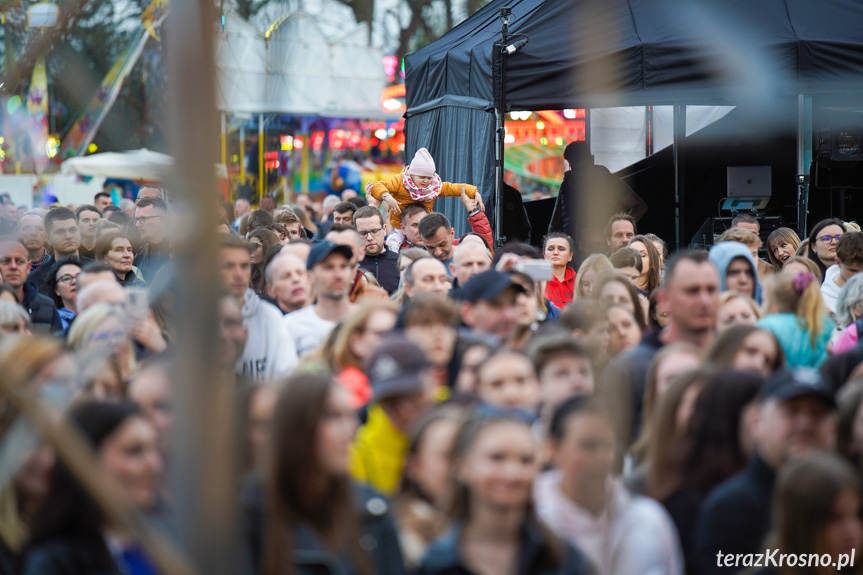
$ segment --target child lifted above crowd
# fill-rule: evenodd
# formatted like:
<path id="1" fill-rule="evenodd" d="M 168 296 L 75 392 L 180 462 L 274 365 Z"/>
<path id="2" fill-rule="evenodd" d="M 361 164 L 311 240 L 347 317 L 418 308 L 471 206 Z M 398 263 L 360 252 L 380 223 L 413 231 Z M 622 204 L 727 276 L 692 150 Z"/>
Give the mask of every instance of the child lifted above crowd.
<path id="1" fill-rule="evenodd" d="M 382 181 L 371 183 L 367 188 L 367 193 L 379 201 L 385 202 L 390 213 L 389 221 L 394 230 L 387 241 L 398 249 L 404 240 L 404 233 L 401 229 L 401 211 L 409 204 L 421 204 L 427 211 L 431 211 L 438 196 L 461 196 L 463 189 L 470 198 L 477 200 L 477 211 L 484 211 L 484 205 L 476 187 L 468 184 L 455 184 L 441 181 L 440 176 L 436 173 L 434 160 L 426 148 L 419 148 L 409 166 L 386 182 Z"/>

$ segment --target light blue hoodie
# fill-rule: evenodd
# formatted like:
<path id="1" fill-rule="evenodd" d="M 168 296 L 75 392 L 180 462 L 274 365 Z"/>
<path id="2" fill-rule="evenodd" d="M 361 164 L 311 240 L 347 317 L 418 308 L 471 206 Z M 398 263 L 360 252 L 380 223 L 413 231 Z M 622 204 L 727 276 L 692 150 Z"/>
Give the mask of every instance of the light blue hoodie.
<path id="1" fill-rule="evenodd" d="M 762 302 L 762 287 L 760 283 L 756 264 L 748 247 L 741 243 L 733 241 L 725 241 L 712 246 L 709 251 L 709 259 L 716 267 L 719 273 L 721 282 L 720 285 L 722 291 L 727 291 L 726 280 L 727 269 L 733 259 L 738 258 L 744 258 L 749 262 L 755 283 L 755 290 L 754 299 L 760 305 Z"/>

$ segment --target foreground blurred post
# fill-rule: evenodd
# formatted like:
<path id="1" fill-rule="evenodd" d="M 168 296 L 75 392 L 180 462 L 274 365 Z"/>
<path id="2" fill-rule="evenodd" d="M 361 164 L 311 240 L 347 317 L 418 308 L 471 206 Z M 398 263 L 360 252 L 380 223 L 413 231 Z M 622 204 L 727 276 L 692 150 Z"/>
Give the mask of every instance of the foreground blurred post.
<path id="1" fill-rule="evenodd" d="M 232 574 L 237 572 L 233 548 L 237 496 L 234 462 L 236 432 L 233 419 L 233 388 L 218 367 L 217 273 L 216 188 L 214 166 L 218 158 L 218 119 L 215 103 L 215 76 L 213 46 L 214 8 L 210 0 L 188 0 L 172 4 L 168 24 L 171 148 L 175 160 L 172 186 L 172 246 L 177 276 L 176 286 L 177 336 L 174 346 L 175 370 L 175 440 L 169 466 L 172 473 L 176 525 L 181 544 L 190 557 L 198 573 L 210 575 Z"/>

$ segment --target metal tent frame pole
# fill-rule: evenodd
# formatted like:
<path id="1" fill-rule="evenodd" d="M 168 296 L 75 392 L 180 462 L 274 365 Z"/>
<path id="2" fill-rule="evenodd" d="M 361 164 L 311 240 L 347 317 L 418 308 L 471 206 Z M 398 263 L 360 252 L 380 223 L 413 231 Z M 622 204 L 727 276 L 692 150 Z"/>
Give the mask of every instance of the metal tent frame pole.
<path id="1" fill-rule="evenodd" d="M 495 249 L 499 249 L 507 240 L 502 235 L 502 202 L 504 186 L 505 125 L 506 103 L 506 64 L 507 54 L 505 50 L 509 37 L 508 27 L 510 23 L 511 11 L 508 7 L 503 7 L 500 12 L 500 17 L 502 25 L 500 42 L 493 45 L 493 62 L 497 63 L 494 86 L 496 127 L 495 132 L 495 162 L 494 235 Z"/>
<path id="2" fill-rule="evenodd" d="M 813 139 L 812 134 L 813 125 L 812 108 L 812 96 L 800 94 L 798 98 L 797 164 L 796 178 L 797 188 L 797 228 L 798 236 L 802 238 L 806 236 L 807 227 L 810 177 L 810 169 L 813 158 L 812 143 Z"/>
<path id="3" fill-rule="evenodd" d="M 685 175 L 685 157 L 686 119 L 686 104 L 675 102 L 673 110 L 673 158 L 675 177 L 675 241 L 677 250 L 688 244 L 685 234 L 686 182 Z"/>

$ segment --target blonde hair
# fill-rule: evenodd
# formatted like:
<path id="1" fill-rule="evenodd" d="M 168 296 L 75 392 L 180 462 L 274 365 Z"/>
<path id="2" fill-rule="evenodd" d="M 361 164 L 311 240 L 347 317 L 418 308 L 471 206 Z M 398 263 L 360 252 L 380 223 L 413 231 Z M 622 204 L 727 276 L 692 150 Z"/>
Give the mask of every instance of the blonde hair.
<path id="1" fill-rule="evenodd" d="M 29 532 L 28 525 L 21 512 L 14 480 L 12 480 L 0 492 L 0 539 L 12 553 L 20 553 Z"/>
<path id="2" fill-rule="evenodd" d="M 720 238 L 719 242 L 732 241 L 742 243 L 749 247 L 755 247 L 760 248 L 762 245 L 762 241 L 758 235 L 747 229 L 739 227 L 732 227 L 723 233 Z"/>
<path id="3" fill-rule="evenodd" d="M 582 299 L 586 299 L 590 296 L 585 292 L 582 283 L 585 273 L 592 270 L 596 272 L 597 276 L 604 272 L 613 270 L 614 268 L 609 258 L 602 254 L 592 254 L 584 260 L 578 268 L 574 293 L 574 300 Z"/>
<path id="4" fill-rule="evenodd" d="M 33 383 L 39 381 L 40 372 L 66 353 L 61 341 L 55 338 L 46 336 L 6 336 L 0 345 L 0 367 L 4 376 L 0 380 L 0 439 L 19 414 L 4 395 L 11 390 L 21 390 Z"/>
<path id="5" fill-rule="evenodd" d="M 374 313 L 384 311 L 390 312 L 395 315 L 399 312 L 396 305 L 387 299 L 367 299 L 358 304 L 356 308 L 337 328 L 332 330 L 321 350 L 321 358 L 337 373 L 349 367 L 362 368 L 362 361 L 353 351 L 350 344 L 352 336 L 366 328 L 369 320 Z"/>
<path id="6" fill-rule="evenodd" d="M 757 304 L 750 296 L 734 291 L 727 291 L 720 294 L 719 299 L 718 308 L 720 308 L 734 299 L 742 299 L 750 306 L 756 318 L 760 319 L 764 315 L 761 309 Z"/>
<path id="7" fill-rule="evenodd" d="M 787 243 L 792 246 L 795 254 L 801 243 L 799 236 L 792 229 L 785 227 L 780 227 L 775 230 L 768 236 L 767 243 L 767 248 L 768 258 L 771 264 L 779 271 L 783 266 L 783 262 L 777 259 L 773 252 L 773 248 L 783 242 Z"/>
<path id="8" fill-rule="evenodd" d="M 810 330 L 810 347 L 815 348 L 817 339 L 823 328 L 826 311 L 821 295 L 820 286 L 814 274 L 804 273 L 792 275 L 780 273 L 769 277 L 767 281 L 767 311 L 774 307 L 781 313 L 792 313 L 797 317 L 801 327 Z"/>
<path id="9" fill-rule="evenodd" d="M 125 323 L 123 312 L 116 306 L 102 303 L 94 305 L 78 315 L 70 328 L 67 339 L 67 345 L 79 352 L 84 351 L 92 335 L 103 322 L 112 317 L 117 318 L 121 323 Z M 117 358 L 121 373 L 130 374 L 135 371 L 137 364 L 130 341 L 128 359 Z"/>

